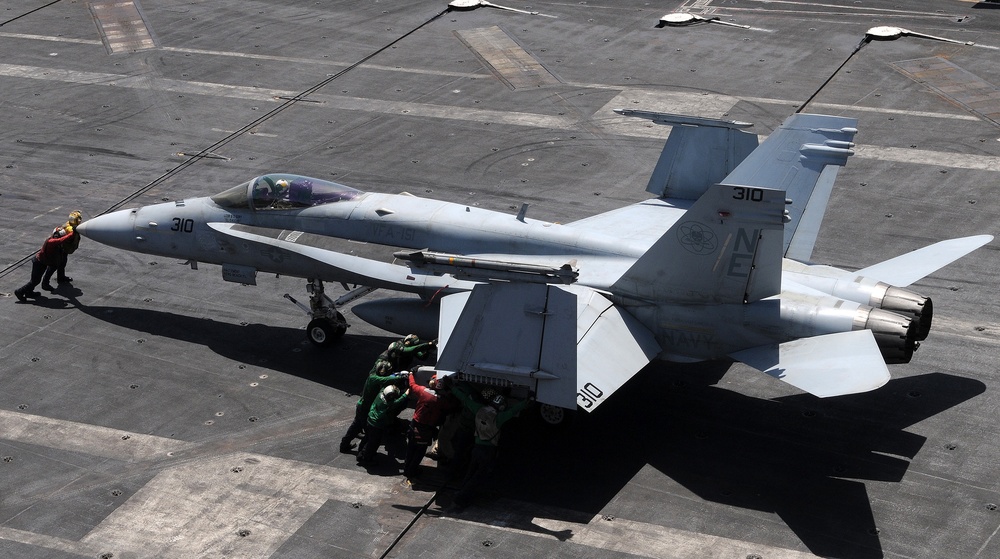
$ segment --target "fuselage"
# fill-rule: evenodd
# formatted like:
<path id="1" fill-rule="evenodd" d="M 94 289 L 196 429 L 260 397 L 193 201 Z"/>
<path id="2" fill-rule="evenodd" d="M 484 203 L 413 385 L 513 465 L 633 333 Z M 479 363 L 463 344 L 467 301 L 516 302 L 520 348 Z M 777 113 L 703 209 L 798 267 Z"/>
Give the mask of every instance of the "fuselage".
<path id="1" fill-rule="evenodd" d="M 780 295 L 745 304 L 718 304 L 684 301 L 648 300 L 617 296 L 614 285 L 649 248 L 652 240 L 634 241 L 581 227 L 536 220 L 459 204 L 411 196 L 362 192 L 336 183 L 292 175 L 273 174 L 258 178 L 212 197 L 194 198 L 115 212 L 89 220 L 81 229 L 84 236 L 126 250 L 181 259 L 329 281 L 358 283 L 416 293 L 426 298 L 436 293 L 467 289 L 470 284 L 434 274 L 416 275 L 407 266 L 385 265 L 367 276 L 348 266 L 325 265 L 301 252 L 350 253 L 353 242 L 384 246 L 386 256 L 400 248 L 419 249 L 557 267 L 568 263 L 579 271 L 578 284 L 595 289 L 625 308 L 655 334 L 663 350 L 661 357 L 678 360 L 716 359 L 741 349 L 829 333 L 864 329 L 873 310 L 866 299 L 848 300 L 820 282 L 808 287 L 797 281 L 784 281 Z M 890 345 L 907 361 L 914 347 L 907 317 L 901 317 L 888 336 Z M 664 205 L 656 220 L 665 233 L 683 214 L 685 210 Z M 809 266 L 786 260 L 784 269 L 794 268 L 798 278 L 810 277 Z M 437 320 L 433 312 L 427 312 L 427 320 Z"/>

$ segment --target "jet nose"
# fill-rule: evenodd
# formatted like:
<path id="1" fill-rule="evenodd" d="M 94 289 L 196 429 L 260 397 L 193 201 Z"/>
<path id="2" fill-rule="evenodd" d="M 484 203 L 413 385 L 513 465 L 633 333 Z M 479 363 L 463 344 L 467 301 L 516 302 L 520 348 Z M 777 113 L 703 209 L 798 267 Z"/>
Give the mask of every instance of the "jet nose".
<path id="1" fill-rule="evenodd" d="M 123 210 L 95 217 L 80 224 L 75 230 L 82 235 L 100 243 L 119 248 L 125 248 L 132 245 L 134 239 L 133 222 L 132 215 L 134 210 Z"/>

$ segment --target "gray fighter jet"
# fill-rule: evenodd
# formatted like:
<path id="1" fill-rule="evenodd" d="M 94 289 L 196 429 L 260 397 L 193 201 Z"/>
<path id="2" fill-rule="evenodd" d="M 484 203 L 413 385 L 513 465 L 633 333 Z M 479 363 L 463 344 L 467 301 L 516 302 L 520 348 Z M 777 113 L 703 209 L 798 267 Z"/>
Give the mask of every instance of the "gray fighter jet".
<path id="1" fill-rule="evenodd" d="M 903 288 L 992 240 L 988 235 L 948 240 L 855 272 L 808 264 L 837 172 L 852 153 L 855 119 L 809 114 L 792 115 L 762 143 L 739 122 L 626 110 L 616 112 L 673 126 L 647 187 L 654 198 L 565 225 L 527 218 L 525 206 L 516 216 L 412 195 L 367 192 L 325 180 L 278 172 L 260 176 L 210 197 L 188 199 L 104 214 L 79 226 L 84 236 L 121 249 L 222 266 L 224 280 L 253 284 L 258 271 L 307 278 L 309 306 L 293 301 L 311 315 L 307 336 L 317 345 L 328 345 L 348 329 L 338 307 L 378 287 L 411 294 L 354 305 L 355 315 L 387 330 L 439 338 L 438 374 L 460 373 L 467 380 L 533 391 L 538 401 L 561 409 L 595 409 L 653 358 L 686 362 L 731 357 L 821 398 L 872 390 L 889 381 L 888 363 L 907 363 L 931 328 L 931 299 Z M 382 261 L 348 254 L 347 240 L 385 246 Z M 361 286 L 334 302 L 324 293 L 324 281 Z"/>

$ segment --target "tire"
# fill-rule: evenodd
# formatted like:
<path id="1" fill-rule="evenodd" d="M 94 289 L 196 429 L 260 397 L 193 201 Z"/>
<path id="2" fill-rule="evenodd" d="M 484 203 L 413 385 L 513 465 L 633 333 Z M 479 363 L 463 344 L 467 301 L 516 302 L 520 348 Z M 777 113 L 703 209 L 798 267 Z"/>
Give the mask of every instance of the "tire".
<path id="1" fill-rule="evenodd" d="M 338 332 L 337 326 L 331 321 L 325 318 L 318 318 L 310 321 L 306 329 L 307 339 L 317 347 L 328 347 L 343 335 L 343 331 Z"/>

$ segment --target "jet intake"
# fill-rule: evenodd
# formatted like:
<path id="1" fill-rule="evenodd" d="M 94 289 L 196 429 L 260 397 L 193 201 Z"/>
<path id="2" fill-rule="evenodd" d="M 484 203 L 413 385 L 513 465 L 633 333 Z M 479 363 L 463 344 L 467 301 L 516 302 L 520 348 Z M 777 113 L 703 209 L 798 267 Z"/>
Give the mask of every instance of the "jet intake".
<path id="1" fill-rule="evenodd" d="M 853 330 L 871 330 L 884 359 L 887 364 L 895 364 L 908 363 L 918 346 L 917 339 L 918 326 L 914 318 L 894 312 L 876 308 L 863 306 L 858 308 L 854 321 Z"/>

